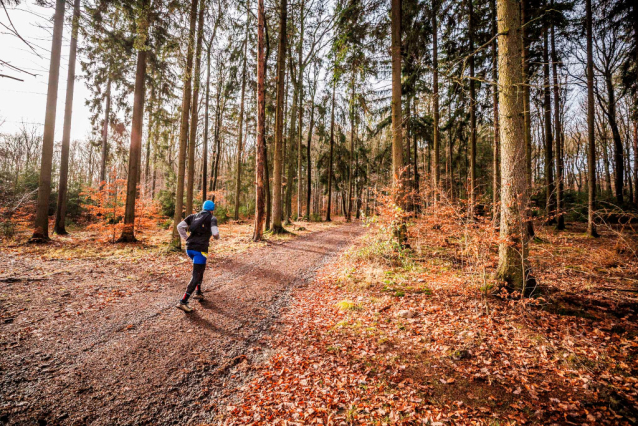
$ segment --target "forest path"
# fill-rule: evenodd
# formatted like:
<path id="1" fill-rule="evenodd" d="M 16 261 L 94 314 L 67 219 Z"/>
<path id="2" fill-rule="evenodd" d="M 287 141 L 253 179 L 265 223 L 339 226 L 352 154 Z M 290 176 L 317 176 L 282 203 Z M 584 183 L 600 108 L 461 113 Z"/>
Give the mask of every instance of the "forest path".
<path id="1" fill-rule="evenodd" d="M 204 279 L 205 301 L 191 303 L 196 311 L 187 315 L 174 307 L 189 278 L 182 267 L 180 273 L 165 278 L 161 285 L 137 284 L 129 274 L 143 275 L 154 271 L 141 271 L 133 264 L 100 262 L 84 267 L 81 275 L 56 271 L 44 282 L 1 283 L 0 308 L 14 308 L 13 317 L 0 324 L 0 424 L 174 424 L 214 422 L 218 406 L 249 375 L 250 365 L 268 355 L 266 341 L 293 288 L 308 283 L 320 267 L 344 250 L 365 229 L 357 224 L 347 224 L 232 256 L 209 266 Z M 13 268 L 28 267 L 28 259 L 0 259 L 0 269 Z M 103 299 L 108 290 L 122 297 Z M 70 259 L 63 264 L 71 271 L 74 262 Z M 96 310 L 91 307 L 103 300 L 105 305 Z M 14 309 L 21 299 L 23 309 Z"/>

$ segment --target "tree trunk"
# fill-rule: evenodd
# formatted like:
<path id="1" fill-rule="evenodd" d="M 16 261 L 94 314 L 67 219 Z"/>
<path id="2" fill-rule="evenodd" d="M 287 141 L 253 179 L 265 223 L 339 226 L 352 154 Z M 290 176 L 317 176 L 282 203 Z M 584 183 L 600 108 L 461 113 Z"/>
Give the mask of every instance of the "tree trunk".
<path id="1" fill-rule="evenodd" d="M 266 58 L 264 53 L 265 43 L 265 19 L 264 0 L 258 0 L 258 29 L 257 52 L 257 120 L 256 155 L 256 193 L 255 222 L 253 234 L 253 241 L 261 241 L 263 236 L 264 220 L 264 208 L 268 189 L 264 188 L 268 183 L 268 173 L 266 165 L 267 157 L 265 135 L 265 88 Z"/>
<path id="2" fill-rule="evenodd" d="M 137 241 L 134 234 L 135 206 L 138 192 L 137 188 L 140 165 L 143 118 L 145 91 L 146 64 L 147 50 L 139 50 L 137 56 L 136 78 L 135 83 L 133 112 L 129 158 L 126 199 L 125 205 L 124 226 L 118 242 L 132 242 Z"/>
<path id="3" fill-rule="evenodd" d="M 60 165 L 60 176 L 54 232 L 60 235 L 66 235 L 67 233 L 65 226 L 67 202 L 68 171 L 69 159 L 69 152 L 73 99 L 74 91 L 77 42 L 80 14 L 80 0 L 75 0 L 72 27 L 67 82 L 63 131 Z"/>
<path id="4" fill-rule="evenodd" d="M 306 217 L 309 222 L 311 215 L 311 187 L 312 183 L 311 166 L 311 144 L 314 125 L 314 117 L 315 105 L 314 101 L 316 89 L 318 79 L 319 78 L 315 77 L 314 85 L 311 100 L 311 111 L 309 127 L 308 131 L 306 148 L 307 164 L 307 173 L 306 210 Z"/>
<path id="5" fill-rule="evenodd" d="M 544 114 L 545 136 L 544 144 L 545 160 L 544 168 L 545 180 L 546 209 L 547 217 L 546 224 L 555 224 L 555 208 L 553 166 L 553 141 L 551 117 L 550 73 L 549 68 L 549 34 L 548 25 L 544 23 L 543 30 L 543 71 L 544 75 L 543 86 L 544 97 L 543 106 Z"/>
<path id="6" fill-rule="evenodd" d="M 211 183 L 210 187 L 212 191 L 216 190 L 217 177 L 216 170 L 218 154 L 219 152 L 221 124 L 224 108 L 225 110 L 225 103 L 222 98 L 222 92 L 224 85 L 224 78 L 221 74 L 218 79 L 217 86 L 215 116 L 214 141 L 215 149 L 215 159 L 212 160 L 210 175 L 211 179 Z M 213 193 L 212 198 L 214 202 L 215 195 Z"/>
<path id="7" fill-rule="evenodd" d="M 413 158 L 414 180 L 414 188 L 416 192 L 416 197 L 418 201 L 419 182 L 418 159 L 418 152 L 417 133 L 418 132 L 414 131 L 412 137 L 413 135 L 413 149 L 414 153 Z M 415 119 L 418 119 L 418 115 L 417 108 L 416 104 L 413 104 L 414 112 Z M 366 183 L 367 185 L 368 175 L 366 172 Z M 367 207 L 368 205 L 366 200 L 366 216 L 367 214 Z"/>
<path id="8" fill-rule="evenodd" d="M 498 52 L 500 121 L 501 129 L 501 219 L 498 269 L 496 275 L 498 279 L 507 283 L 510 287 L 519 291 L 524 295 L 530 292 L 531 279 L 529 273 L 527 233 L 524 228 L 527 213 L 528 197 L 528 190 L 525 172 L 525 149 L 523 112 L 524 108 L 522 92 L 523 80 L 521 56 L 523 48 L 522 44 L 520 11 L 518 0 L 500 0 L 497 7 L 498 29 L 500 35 Z"/>
<path id="9" fill-rule="evenodd" d="M 474 49 L 474 25 L 473 0 L 468 0 L 468 7 L 469 23 L 468 27 L 469 39 L 469 49 L 470 53 L 469 62 L 470 79 L 469 83 L 470 95 L 470 146 L 470 206 L 469 211 L 470 217 L 474 217 L 476 205 L 476 107 L 475 72 L 475 63 L 473 51 Z"/>
<path id="10" fill-rule="evenodd" d="M 586 20 L 587 54 L 587 111 L 588 143 L 588 226 L 587 233 L 592 237 L 598 236 L 594 219 L 596 204 L 596 152 L 594 132 L 595 107 L 594 102 L 594 79 L 593 58 L 592 11 L 591 0 L 586 0 Z"/>
<path id="11" fill-rule="evenodd" d="M 270 182 L 271 180 L 271 173 L 269 167 L 270 162 L 268 155 L 273 155 L 269 153 L 267 142 L 265 145 L 266 153 L 264 156 L 264 186 L 266 193 L 266 211 L 265 230 L 269 231 L 271 229 L 272 219 L 272 194 Z"/>
<path id="12" fill-rule="evenodd" d="M 352 73 L 351 88 L 350 111 L 351 130 L 350 135 L 350 143 L 348 163 L 348 193 L 346 217 L 346 222 L 350 222 L 351 220 L 353 197 L 353 180 L 354 158 L 355 116 L 354 108 L 355 110 L 355 86 L 356 82 L 355 77 L 356 76 L 354 66 L 353 67 Z"/>
<path id="13" fill-rule="evenodd" d="M 292 81 L 293 91 L 293 96 L 292 107 L 290 117 L 290 124 L 288 136 L 284 141 L 282 150 L 284 159 L 284 163 L 282 167 L 282 174 L 284 170 L 286 174 L 286 184 L 284 188 L 284 204 L 283 208 L 284 212 L 283 217 L 284 221 L 284 225 L 290 225 L 290 220 L 292 212 L 292 194 L 294 174 L 294 165 L 295 167 L 294 155 L 296 151 L 297 131 L 297 122 L 295 119 L 298 113 L 298 108 L 300 108 L 302 88 L 296 82 L 292 73 L 292 54 L 289 55 L 290 66 L 289 81 Z M 284 108 L 284 120 L 287 116 L 287 112 Z"/>
<path id="14" fill-rule="evenodd" d="M 302 130 L 303 122 L 303 115 L 304 111 L 303 104 L 304 89 L 303 82 L 304 65 L 303 56 L 303 49 L 305 25 L 305 1 L 301 0 L 300 7 L 300 35 L 298 47 L 298 61 L 299 65 L 298 84 L 300 92 L 300 96 L 298 120 L 298 136 L 297 159 L 297 220 L 301 220 L 302 211 L 301 207 L 302 203 L 302 140 L 303 134 Z"/>
<path id="15" fill-rule="evenodd" d="M 195 30 L 197 19 L 198 0 L 191 0 L 189 35 L 185 67 L 183 95 L 180 128 L 177 183 L 176 194 L 175 211 L 173 220 L 172 245 L 177 250 L 181 250 L 181 239 L 177 231 L 177 226 L 182 219 L 186 154 L 187 144 L 189 132 L 189 118 L 192 92 L 191 87 L 192 72 L 195 38 Z"/>
<path id="16" fill-rule="evenodd" d="M 412 130 L 411 126 L 412 116 L 411 105 L 413 102 L 413 96 L 408 96 L 406 108 L 405 129 L 406 151 L 405 162 L 407 166 L 406 169 L 406 176 L 407 188 L 411 189 L 413 188 L 412 173 L 412 165 L 411 140 Z M 412 207 L 411 200 L 407 207 L 410 208 Z M 410 194 L 410 199 L 412 198 Z"/>
<path id="17" fill-rule="evenodd" d="M 203 31 L 205 8 L 206 5 L 205 0 L 201 0 L 199 6 L 199 12 L 197 38 L 195 60 L 195 68 L 193 90 L 193 95 L 191 105 L 190 122 L 190 133 L 188 149 L 188 166 L 186 204 L 186 216 L 192 214 L 193 210 L 193 198 L 195 174 L 195 158 L 197 134 L 199 116 L 198 112 L 199 104 L 198 100 L 199 96 L 201 73 L 201 58 L 203 39 Z"/>
<path id="18" fill-rule="evenodd" d="M 208 180 L 207 182 L 208 172 L 208 145 L 209 123 L 210 86 L 210 74 L 211 60 L 210 56 L 212 45 L 215 39 L 217 30 L 221 17 L 222 2 L 218 1 L 218 9 L 211 37 L 207 45 L 207 68 L 206 91 L 205 107 L 204 128 L 202 171 L 202 203 L 207 200 Z"/>
<path id="19" fill-rule="evenodd" d="M 242 146 L 243 131 L 244 109 L 246 80 L 247 50 L 249 28 L 250 8 L 250 2 L 248 1 L 246 5 L 247 10 L 246 21 L 246 34 L 244 42 L 244 55 L 242 69 L 242 82 L 240 102 L 240 109 L 238 138 L 236 172 L 236 184 L 234 214 L 234 220 L 239 220 L 239 206 L 240 202 L 241 180 Z"/>
<path id="20" fill-rule="evenodd" d="M 102 137 L 102 154 L 101 158 L 100 181 L 100 189 L 102 189 L 105 182 L 107 178 L 106 173 L 106 166 L 108 154 L 108 140 L 109 120 L 111 104 L 111 80 L 109 75 L 107 80 L 106 95 L 106 102 L 104 119 Z"/>
<path id="21" fill-rule="evenodd" d="M 494 220 L 494 225 L 498 224 L 499 206 L 500 176 L 499 161 L 500 140 L 499 141 L 498 86 L 496 83 L 498 80 L 498 49 L 497 40 L 495 39 L 492 46 L 492 78 L 495 83 L 493 87 L 493 147 L 492 170 L 492 181 L 493 201 L 492 216 Z M 496 4 L 496 0 L 491 0 L 490 3 L 492 13 L 491 26 L 493 36 L 497 37 L 498 31 L 497 27 Z M 525 73 L 523 72 L 523 78 L 525 84 Z M 525 51 L 525 47 L 523 47 L 523 56 Z M 525 95 L 525 85 L 524 87 L 524 97 Z M 525 66 L 523 63 L 523 70 Z"/>
<path id="22" fill-rule="evenodd" d="M 607 95 L 609 104 L 607 110 L 608 119 L 612 133 L 614 144 L 614 162 L 615 166 L 614 183 L 614 190 L 617 204 L 621 206 L 624 201 L 623 197 L 624 169 L 623 146 L 617 122 L 616 113 L 616 98 L 611 74 L 604 75 L 607 92 Z"/>
<path id="23" fill-rule="evenodd" d="M 215 38 L 211 37 L 207 47 L 207 72 L 205 102 L 204 129 L 202 161 L 202 203 L 207 200 L 207 193 L 208 185 L 207 187 L 208 165 L 208 140 L 209 124 L 210 78 L 210 56 L 213 39 Z"/>
<path id="24" fill-rule="evenodd" d="M 392 159 L 393 187 L 396 193 L 396 201 L 398 205 L 403 206 L 403 181 L 402 177 L 403 161 L 401 95 L 402 97 L 401 73 L 401 0 L 392 0 L 391 15 L 391 48 L 392 70 L 392 98 L 391 102 L 392 110 Z"/>
<path id="25" fill-rule="evenodd" d="M 440 188 L 440 154 L 439 111 L 439 98 L 438 75 L 438 27 L 437 23 L 438 5 L 438 0 L 433 0 L 432 26 L 433 42 L 432 40 L 433 70 L 433 93 L 432 97 L 433 103 L 433 149 L 432 170 L 434 198 L 435 206 L 438 201 Z"/>
<path id="26" fill-rule="evenodd" d="M 282 187 L 283 157 L 282 146 L 283 140 L 284 100 L 285 78 L 287 30 L 287 0 L 281 0 L 280 7 L 280 13 L 279 40 L 277 66 L 277 84 L 276 107 L 273 174 L 273 223 L 272 230 L 275 234 L 283 232 L 282 221 Z"/>
<path id="27" fill-rule="evenodd" d="M 523 26 L 521 33 L 523 45 L 522 58 L 523 86 L 524 110 L 524 127 L 526 171 L 527 185 L 531 192 L 533 183 L 532 176 L 532 149 L 531 119 L 530 110 L 531 106 L 530 97 L 530 84 L 529 57 L 529 42 L 524 25 L 526 25 L 526 13 L 528 6 L 528 0 L 521 0 L 521 22 Z M 529 219 L 526 224 L 526 227 L 529 238 L 534 237 L 535 233 L 531 215 L 527 215 Z"/>
<path id="28" fill-rule="evenodd" d="M 551 50 L 553 78 L 554 106 L 554 118 L 556 141 L 556 153 L 555 157 L 556 169 L 556 210 L 557 230 L 565 230 L 565 223 L 562 210 L 563 184 L 563 156 L 561 147 L 562 129 L 560 118 L 560 93 L 558 73 L 558 59 L 556 51 L 555 32 L 555 28 L 552 24 L 551 31 Z"/>
<path id="29" fill-rule="evenodd" d="M 334 134 L 335 118 L 334 113 L 335 105 L 336 79 L 336 75 L 333 74 L 333 83 L 332 100 L 331 113 L 330 136 L 329 163 L 328 172 L 328 185 L 327 206 L 326 221 L 331 222 L 332 191 L 333 160 L 334 144 Z"/>
<path id="30" fill-rule="evenodd" d="M 51 175 L 55 129 L 56 110 L 59 75 L 59 70 L 61 55 L 62 35 L 64 22 L 65 0 L 56 0 L 56 8 L 54 22 L 47 94 L 47 99 L 42 147 L 41 163 L 36 211 L 33 234 L 30 240 L 32 242 L 44 242 L 49 240 L 48 227 L 49 200 L 51 191 Z"/>
<path id="31" fill-rule="evenodd" d="M 298 82 L 299 90 L 298 117 L 298 123 L 297 130 L 295 137 L 297 140 L 296 146 L 297 156 L 297 217 L 299 220 L 300 210 L 301 186 L 301 171 L 302 149 L 302 131 L 303 109 L 303 101 L 304 91 L 302 79 L 300 73 Z M 288 201 L 289 204 L 287 218 L 288 221 L 292 214 L 292 193 L 293 173 L 294 163 L 291 158 L 289 169 L 289 187 L 287 187 Z M 293 144 L 292 135 L 291 138 L 291 154 L 292 152 Z M 292 115 L 291 120 L 296 119 Z"/>
<path id="32" fill-rule="evenodd" d="M 155 102 L 156 98 L 155 91 L 155 85 L 151 85 L 151 98 L 149 103 L 148 120 L 147 138 L 146 143 L 145 166 L 144 179 L 145 183 L 145 187 L 147 187 L 149 179 L 150 171 L 151 141 L 153 136 L 153 115 L 154 111 L 153 109 Z M 160 88 L 161 86 L 161 79 L 160 81 Z"/>
<path id="33" fill-rule="evenodd" d="M 633 140 L 634 162 L 634 196 L 633 201 L 635 206 L 638 208 L 638 122 L 634 120 L 633 125 Z"/>

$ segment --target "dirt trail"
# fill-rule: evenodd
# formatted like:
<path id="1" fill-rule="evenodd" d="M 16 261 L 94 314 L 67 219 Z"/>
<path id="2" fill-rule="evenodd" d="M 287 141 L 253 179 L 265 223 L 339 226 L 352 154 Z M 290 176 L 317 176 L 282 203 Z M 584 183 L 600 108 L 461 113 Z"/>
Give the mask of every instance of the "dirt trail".
<path id="1" fill-rule="evenodd" d="M 269 354 L 264 339 L 276 325 L 280 310 L 287 304 L 291 288 L 308 283 L 318 268 L 331 259 L 362 232 L 362 227 L 353 223 L 297 238 L 284 244 L 272 245 L 232 257 L 210 266 L 206 271 L 204 288 L 206 299 L 200 303 L 193 301 L 196 312 L 187 315 L 173 307 L 188 279 L 184 270 L 147 291 L 133 291 L 100 309 L 91 309 L 93 293 L 100 288 L 100 277 L 136 274 L 135 265 L 124 271 L 120 266 L 97 262 L 80 278 L 59 273 L 37 285 L 29 282 L 0 283 L 3 295 L 28 293 L 28 298 L 23 300 L 24 312 L 17 310 L 14 317 L 0 325 L 0 424 L 174 424 L 214 422 L 218 409 L 247 376 L 250 366 Z M 66 285 L 71 290 L 60 292 L 60 285 Z M 77 305 L 85 308 L 69 314 Z M 69 282 L 70 277 L 84 284 Z M 126 286 L 111 291 L 123 292 Z M 129 286 L 141 287 L 133 281 Z"/>

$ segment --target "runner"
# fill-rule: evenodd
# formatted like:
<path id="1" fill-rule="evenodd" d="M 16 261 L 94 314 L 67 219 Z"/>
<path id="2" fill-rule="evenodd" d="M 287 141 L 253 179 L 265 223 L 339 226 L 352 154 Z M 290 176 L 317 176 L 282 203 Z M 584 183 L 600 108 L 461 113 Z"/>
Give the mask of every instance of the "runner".
<path id="1" fill-rule="evenodd" d="M 201 289 L 208 253 L 209 244 L 211 235 L 214 239 L 219 239 L 219 233 L 216 216 L 211 215 L 216 206 L 213 201 L 208 200 L 203 203 L 203 209 L 200 213 L 190 215 L 177 225 L 179 235 L 186 241 L 186 252 L 193 262 L 193 267 L 192 278 L 188 285 L 185 293 L 179 302 L 176 307 L 181 310 L 188 313 L 192 312 L 194 309 L 189 306 L 188 301 L 194 291 L 193 298 L 197 300 L 203 299 L 203 293 Z M 187 229 L 191 233 L 187 236 Z"/>

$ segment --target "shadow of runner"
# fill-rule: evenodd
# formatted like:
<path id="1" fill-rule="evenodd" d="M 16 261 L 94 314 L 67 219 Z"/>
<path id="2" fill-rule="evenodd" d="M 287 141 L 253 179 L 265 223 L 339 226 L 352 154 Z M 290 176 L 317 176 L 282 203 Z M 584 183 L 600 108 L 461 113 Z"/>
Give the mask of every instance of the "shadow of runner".
<path id="1" fill-rule="evenodd" d="M 231 332 L 226 329 L 215 326 L 211 321 L 203 317 L 196 311 L 185 315 L 187 321 L 194 325 L 205 329 L 214 333 L 232 338 L 236 340 L 240 340 L 243 341 L 247 339 L 244 336 Z"/>

